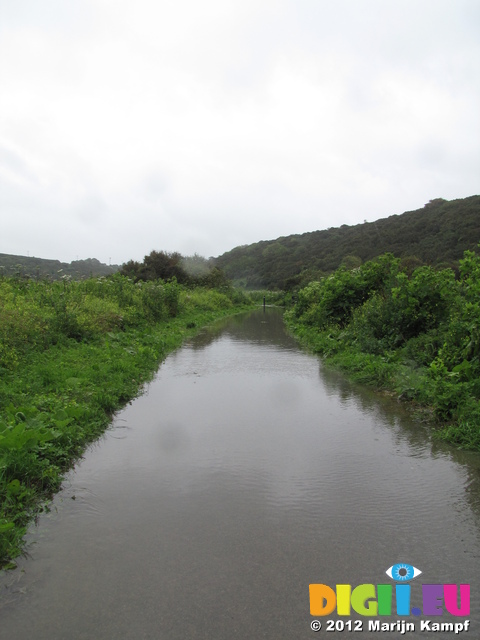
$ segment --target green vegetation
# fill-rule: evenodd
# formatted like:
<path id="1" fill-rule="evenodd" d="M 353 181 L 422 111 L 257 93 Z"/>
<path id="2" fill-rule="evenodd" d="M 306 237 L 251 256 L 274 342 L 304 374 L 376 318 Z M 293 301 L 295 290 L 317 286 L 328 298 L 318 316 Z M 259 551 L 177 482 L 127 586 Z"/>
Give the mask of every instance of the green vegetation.
<path id="1" fill-rule="evenodd" d="M 237 286 L 250 290 L 273 289 L 294 292 L 310 282 L 329 274 L 342 265 L 353 268 L 386 252 L 401 258 L 405 267 L 411 270 L 422 264 L 456 267 L 465 250 L 474 250 L 480 240 L 480 195 L 475 195 L 467 198 L 450 201 L 439 198 L 430 201 L 421 209 L 367 223 L 293 235 L 237 247 L 214 259 L 206 259 L 198 255 L 184 257 L 179 254 L 153 251 L 140 262 L 132 260 L 122 266 L 120 272 L 136 280 L 167 279 L 175 276 L 180 283 L 195 283 L 207 286 L 220 286 L 230 280 Z M 79 260 L 67 263 L 30 257 L 0 254 L 0 274 L 12 276 L 59 279 L 66 275 L 76 279 L 115 273 L 120 269 L 117 265 L 105 265 L 95 259 Z"/>
<path id="2" fill-rule="evenodd" d="M 274 291 L 264 289 L 266 290 L 249 290 L 247 295 L 249 299 L 259 305 L 263 305 L 264 301 L 266 305 L 283 306 L 291 301 L 291 296 L 286 296 L 283 291 Z"/>
<path id="3" fill-rule="evenodd" d="M 215 259 L 215 263 L 236 285 L 251 289 L 280 289 L 288 291 L 295 291 L 312 281 L 329 274 L 342 265 L 348 268 L 353 268 L 384 253 L 389 252 L 402 259 L 404 266 L 410 271 L 422 264 L 448 266 L 456 269 L 465 250 L 474 250 L 480 240 L 480 196 L 476 195 L 463 199 L 447 201 L 440 198 L 430 201 L 421 209 L 367 223 L 295 235 L 238 247 Z"/>
<path id="4" fill-rule="evenodd" d="M 226 286 L 221 291 L 202 287 L 189 288 L 175 281 L 152 280 L 135 282 L 119 273 L 112 276 L 75 282 L 66 279 L 62 282 L 35 281 L 17 278 L 0 278 L 0 567 L 21 553 L 23 536 L 29 521 L 46 505 L 49 497 L 61 487 L 62 475 L 83 452 L 87 444 L 97 438 L 109 425 L 113 412 L 137 395 L 142 384 L 150 378 L 168 352 L 179 346 L 184 338 L 212 320 L 252 306 L 245 296 Z"/>
<path id="5" fill-rule="evenodd" d="M 59 280 L 66 276 L 75 279 L 79 279 L 97 276 L 105 276 L 110 275 L 118 271 L 118 265 L 107 265 L 94 258 L 73 261 L 70 263 L 64 263 L 57 260 L 52 260 L 33 257 L 22 256 L 0 253 L 0 275 L 4 276 L 21 277 L 30 277 L 28 278 Z"/>
<path id="6" fill-rule="evenodd" d="M 391 254 L 386 254 L 353 269 L 341 267 L 332 274 L 308 285 L 300 291 L 294 307 L 285 314 L 287 324 L 304 343 L 323 356 L 327 362 L 344 369 L 356 380 L 395 392 L 402 399 L 413 401 L 416 406 L 425 408 L 438 425 L 433 435 L 464 448 L 480 451 L 480 255 L 468 250 L 460 261 L 458 277 L 451 268 L 437 269 L 423 265 L 411 271 Z"/>
<path id="7" fill-rule="evenodd" d="M 160 251 L 153 251 L 145 257 L 142 263 L 132 260 L 122 266 L 121 273 L 137 281 L 145 281 L 159 279 L 169 280 L 174 277 L 181 284 L 195 285 L 229 291 L 232 289 L 230 281 L 221 270 L 216 267 L 212 259 L 209 260 L 197 254 L 186 258 L 177 252 L 171 253 Z"/>
<path id="8" fill-rule="evenodd" d="M 355 379 L 392 391 L 427 411 L 439 423 L 434 435 L 463 447 L 480 451 L 480 258 L 474 251 L 480 238 L 480 195 L 457 201 L 433 200 L 420 210 L 371 223 L 288 237 L 235 249 L 215 260 L 153 251 L 141 262 L 129 261 L 120 269 L 89 260 L 67 264 L 0 254 L 0 567 L 22 552 L 22 539 L 29 521 L 43 508 L 48 509 L 48 498 L 61 487 L 62 475 L 92 442 L 108 427 L 113 413 L 136 395 L 144 382 L 150 379 L 161 360 L 187 336 L 214 319 L 263 302 L 270 304 L 296 301 L 285 321 L 302 341 L 328 361 L 349 371 Z M 228 276 L 252 291 L 248 298 L 229 283 Z M 82 280 L 88 274 L 110 274 Z"/>

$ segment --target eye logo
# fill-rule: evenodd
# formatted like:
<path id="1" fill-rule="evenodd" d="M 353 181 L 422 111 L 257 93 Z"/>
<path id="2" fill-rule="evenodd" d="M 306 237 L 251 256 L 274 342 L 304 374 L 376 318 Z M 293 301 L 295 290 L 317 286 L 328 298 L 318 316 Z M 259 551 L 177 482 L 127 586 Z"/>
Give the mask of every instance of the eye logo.
<path id="1" fill-rule="evenodd" d="M 395 603 L 397 616 L 442 616 L 445 610 L 453 616 L 466 616 L 470 614 L 470 584 L 421 584 L 422 607 L 411 607 L 412 586 L 410 581 L 422 574 L 421 570 L 407 563 L 397 563 L 387 569 L 386 573 L 396 584 L 361 584 L 352 589 L 351 584 L 337 584 L 335 590 L 324 584 L 309 584 L 310 602 L 310 614 L 316 616 L 326 616 L 336 609 L 338 616 L 350 616 L 352 608 L 360 616 L 392 616 L 392 604 Z M 382 630 L 399 631 L 405 634 L 406 625 L 412 625 L 407 631 L 414 630 L 413 623 L 398 622 L 401 628 L 380 628 L 379 624 L 368 627 L 376 631 Z M 465 621 L 465 630 L 467 630 L 469 621 Z M 413 587 L 413 592 L 418 591 L 417 585 Z M 440 623 L 437 627 L 430 630 L 440 630 Z"/>
<path id="2" fill-rule="evenodd" d="M 398 582 L 408 582 L 422 573 L 423 572 L 411 565 L 403 563 L 398 563 L 386 570 L 386 573 L 389 577 Z"/>

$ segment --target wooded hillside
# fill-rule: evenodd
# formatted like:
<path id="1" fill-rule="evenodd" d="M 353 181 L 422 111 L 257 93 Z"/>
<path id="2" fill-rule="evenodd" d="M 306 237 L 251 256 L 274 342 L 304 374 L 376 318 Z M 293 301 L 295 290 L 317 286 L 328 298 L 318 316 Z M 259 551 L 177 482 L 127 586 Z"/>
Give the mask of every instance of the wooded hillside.
<path id="1" fill-rule="evenodd" d="M 449 201 L 440 198 L 430 201 L 421 209 L 393 216 L 373 222 L 318 231 L 285 237 L 238 247 L 217 258 L 215 263 L 234 283 L 250 288 L 277 288 L 290 290 L 338 268 L 342 263 L 353 267 L 389 251 L 414 266 L 421 264 L 450 266 L 455 267 L 463 256 L 463 251 L 476 249 L 480 240 L 480 196 L 476 195 L 467 198 Z"/>
<path id="2" fill-rule="evenodd" d="M 75 280 L 96 276 L 105 276 L 114 273 L 119 270 L 119 265 L 107 265 L 94 258 L 73 261 L 70 263 L 64 263 L 57 260 L 7 254 L 0 253 L 0 275 L 29 277 L 41 279 L 46 278 L 53 280 L 59 280 L 64 276 L 68 276 Z"/>

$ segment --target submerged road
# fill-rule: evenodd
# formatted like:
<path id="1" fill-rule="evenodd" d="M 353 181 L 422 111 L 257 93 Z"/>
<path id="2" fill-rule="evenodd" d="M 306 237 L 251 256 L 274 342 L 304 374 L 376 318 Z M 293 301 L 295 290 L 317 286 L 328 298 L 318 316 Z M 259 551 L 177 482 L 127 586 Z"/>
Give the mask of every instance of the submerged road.
<path id="1" fill-rule="evenodd" d="M 265 309 L 221 321 L 168 357 L 146 392 L 117 415 L 112 427 L 68 476 L 49 513 L 29 532 L 29 557 L 20 561 L 18 570 L 0 575 L 0 640 L 188 640 L 342 638 L 480 638 L 480 456 L 433 443 L 426 428 L 412 420 L 398 402 L 351 383 L 340 374 L 324 369 L 319 359 L 302 351 L 285 331 L 278 309 Z M 349 615 L 310 615 L 309 585 L 372 585 L 383 615 L 367 618 L 351 608 Z M 471 609 L 468 616 L 422 614 L 434 605 L 422 602 L 422 584 L 447 584 L 471 584 Z M 403 583 L 385 573 L 400 562 L 417 576 Z M 434 623 L 470 623 L 469 631 L 428 628 L 427 619 Z M 410 604 L 405 604 L 405 590 L 396 591 L 396 584 L 410 585 Z M 348 597 L 342 596 L 336 605 L 348 608 Z M 311 630 L 317 620 L 323 625 L 318 634 Z M 406 615 L 399 615 L 398 606 L 409 606 Z M 392 586 L 390 591 L 376 589 L 380 584 Z"/>

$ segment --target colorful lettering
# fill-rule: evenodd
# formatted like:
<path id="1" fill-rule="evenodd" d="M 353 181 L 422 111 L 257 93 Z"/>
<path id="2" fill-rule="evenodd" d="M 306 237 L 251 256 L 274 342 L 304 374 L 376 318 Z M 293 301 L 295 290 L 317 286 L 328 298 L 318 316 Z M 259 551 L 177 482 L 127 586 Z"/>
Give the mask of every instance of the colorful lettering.
<path id="1" fill-rule="evenodd" d="M 460 609 L 457 605 L 457 585 L 453 584 L 444 584 L 444 593 L 445 607 L 450 614 L 456 616 L 468 616 L 470 613 L 470 584 L 460 584 Z"/>

